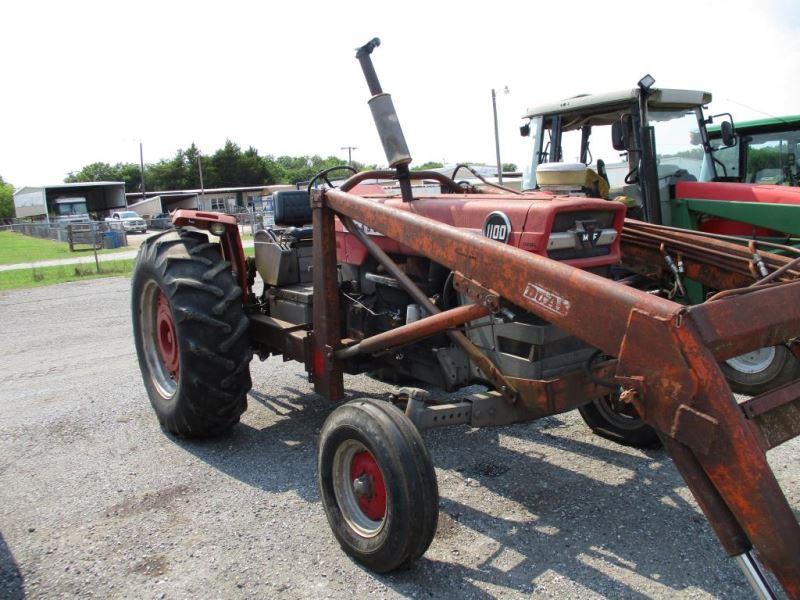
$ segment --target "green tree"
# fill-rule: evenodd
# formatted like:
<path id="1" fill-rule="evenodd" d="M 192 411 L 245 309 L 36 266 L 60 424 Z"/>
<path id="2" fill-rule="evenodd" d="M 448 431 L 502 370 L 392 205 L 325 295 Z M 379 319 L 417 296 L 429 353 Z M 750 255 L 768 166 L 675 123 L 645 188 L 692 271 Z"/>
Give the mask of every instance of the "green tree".
<path id="1" fill-rule="evenodd" d="M 15 217 L 13 198 L 14 187 L 10 183 L 6 183 L 0 175 L 0 219 L 7 219 Z"/>
<path id="2" fill-rule="evenodd" d="M 443 168 L 444 167 L 443 163 L 434 161 L 429 161 L 413 168 L 413 170 L 427 170 Z"/>
<path id="3" fill-rule="evenodd" d="M 244 151 L 236 144 L 230 140 L 226 140 L 224 146 L 216 151 L 208 160 L 203 162 L 206 187 L 224 187 L 254 185 L 262 185 L 274 183 L 273 174 L 268 167 L 267 162 L 260 156 L 255 148 L 251 147 Z M 209 167 L 209 176 L 205 177 L 207 163 Z"/>
<path id="4" fill-rule="evenodd" d="M 331 156 L 324 158 L 318 155 L 300 157 L 280 156 L 273 161 L 279 168 L 282 174 L 280 180 L 285 183 L 293 183 L 308 182 L 317 174 L 321 171 L 336 166 L 346 166 L 347 162 L 335 156 Z M 333 179 L 339 179 L 347 176 L 347 171 L 343 169 L 331 175 Z M 354 161 L 353 167 L 357 170 L 361 170 L 364 166 Z"/>
<path id="5" fill-rule="evenodd" d="M 65 179 L 66 183 L 101 181 L 114 181 L 114 167 L 108 163 L 102 162 L 97 162 L 84 166 L 79 172 L 70 172 Z"/>
<path id="6" fill-rule="evenodd" d="M 83 182 L 106 181 L 121 181 L 125 183 L 126 191 L 130 192 L 140 190 L 141 179 L 140 166 L 134 163 L 118 163 L 114 165 L 102 162 L 96 162 L 85 166 L 76 172 L 70 172 L 64 180 L 67 183 Z"/>
<path id="7" fill-rule="evenodd" d="M 782 165 L 782 159 L 779 147 L 765 147 L 763 148 L 749 148 L 747 156 L 747 173 L 748 181 L 754 178 L 755 174 L 764 169 L 779 169 Z"/>
<path id="8" fill-rule="evenodd" d="M 173 157 L 169 159 L 164 159 L 154 164 L 148 165 L 145 172 L 145 182 L 148 189 L 153 190 L 170 190 L 189 189 L 189 171 L 187 163 L 186 154 L 184 150 L 178 149 Z"/>
<path id="9" fill-rule="evenodd" d="M 508 173 L 517 172 L 517 165 L 513 163 L 502 163 L 501 168 L 504 173 Z"/>
<path id="10" fill-rule="evenodd" d="M 261 156 L 253 146 L 243 151 L 239 145 L 227 139 L 225 144 L 209 156 L 202 154 L 193 142 L 186 150 L 178 149 L 173 156 L 145 166 L 145 182 L 148 190 L 196 189 L 200 187 L 199 167 L 198 162 L 202 162 L 204 188 L 268 185 L 274 183 L 296 183 L 308 181 L 321 171 L 336 166 L 346 165 L 346 161 L 334 156 Z M 124 181 L 128 192 L 138 192 L 141 188 L 141 179 L 139 165 L 134 163 L 118 163 L 114 165 L 102 162 L 96 162 L 85 166 L 77 172 L 70 172 L 65 179 L 66 182 Z M 354 161 L 353 166 L 356 170 L 375 169 L 377 165 L 364 165 Z M 333 174 L 332 179 L 341 179 L 347 176 L 347 172 L 343 170 Z M 427 163 L 429 167 L 440 163 Z"/>

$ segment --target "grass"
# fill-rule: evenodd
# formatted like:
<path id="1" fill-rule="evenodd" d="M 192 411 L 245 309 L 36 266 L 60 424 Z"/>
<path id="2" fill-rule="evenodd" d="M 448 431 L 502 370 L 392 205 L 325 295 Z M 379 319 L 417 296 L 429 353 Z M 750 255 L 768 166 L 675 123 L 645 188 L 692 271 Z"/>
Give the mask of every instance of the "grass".
<path id="1" fill-rule="evenodd" d="M 36 287 L 66 282 L 125 275 L 129 275 L 133 269 L 134 259 L 129 260 L 107 261 L 100 262 L 100 272 L 98 273 L 95 263 L 52 266 L 27 269 L 19 269 L 8 271 L 0 271 L 0 291 Z"/>
<path id="2" fill-rule="evenodd" d="M 125 275 L 129 275 L 133 270 L 134 259 L 127 260 L 109 260 L 101 261 L 99 274 L 94 262 L 88 263 L 16 269 L 9 271 L 0 271 L 0 291 L 36 287 L 74 281 Z M 70 253 L 66 243 L 57 242 L 33 238 L 12 232 L 0 232 L 0 264 L 6 264 L 89 255 L 91 252 Z M 254 256 L 254 247 L 244 248 L 245 256 Z M 131 247 L 101 251 L 97 253 L 108 253 L 117 250 L 130 250 Z"/>
<path id="3" fill-rule="evenodd" d="M 6 231 L 0 231 L 0 265 L 11 264 L 44 260 L 70 258 L 91 254 L 91 250 L 70 252 L 68 243 L 32 237 L 16 232 Z M 106 249 L 98 251 L 99 255 L 122 251 L 131 250 L 128 246 L 115 249 Z"/>

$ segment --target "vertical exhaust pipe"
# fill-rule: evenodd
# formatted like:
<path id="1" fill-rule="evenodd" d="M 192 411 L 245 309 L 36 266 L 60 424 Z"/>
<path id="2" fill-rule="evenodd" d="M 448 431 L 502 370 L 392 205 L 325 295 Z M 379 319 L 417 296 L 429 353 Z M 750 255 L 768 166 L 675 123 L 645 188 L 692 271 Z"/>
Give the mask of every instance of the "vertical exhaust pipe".
<path id="1" fill-rule="evenodd" d="M 371 59 L 371 53 L 380 43 L 379 38 L 374 38 L 356 50 L 356 57 L 359 61 L 372 96 L 368 102 L 377 129 L 381 140 L 388 163 L 391 168 L 395 169 L 400 187 L 403 200 L 407 202 L 413 200 L 408 166 L 412 159 L 405 140 L 390 94 L 383 92 Z"/>

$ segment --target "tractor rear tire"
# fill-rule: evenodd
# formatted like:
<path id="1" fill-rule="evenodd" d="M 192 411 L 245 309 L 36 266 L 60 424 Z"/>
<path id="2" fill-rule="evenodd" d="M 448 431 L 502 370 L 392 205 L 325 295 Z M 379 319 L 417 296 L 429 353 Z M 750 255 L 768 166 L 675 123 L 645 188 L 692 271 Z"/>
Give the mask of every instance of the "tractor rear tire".
<path id="1" fill-rule="evenodd" d="M 345 552 L 369 569 L 379 573 L 386 573 L 408 565 L 423 555 L 434 537 L 438 520 L 438 490 L 435 472 L 430 456 L 416 427 L 401 411 L 388 402 L 369 399 L 350 401 L 336 409 L 327 419 L 321 431 L 318 458 L 318 484 L 328 521 L 336 538 Z"/>
<path id="2" fill-rule="evenodd" d="M 721 362 L 720 366 L 733 392 L 752 396 L 761 394 L 796 379 L 800 378 L 800 362 L 788 347 L 783 344 L 764 348 Z"/>
<path id="3" fill-rule="evenodd" d="M 578 409 L 583 419 L 595 434 L 620 444 L 640 448 L 654 448 L 660 446 L 661 442 L 655 429 L 645 423 L 635 412 L 631 407 L 623 412 L 614 406 L 611 395 L 596 400 L 583 406 Z"/>
<path id="4" fill-rule="evenodd" d="M 251 387 L 249 365 L 252 355 L 247 335 L 249 321 L 244 312 L 241 300 L 242 291 L 235 282 L 230 264 L 223 260 L 218 244 L 209 242 L 205 233 L 179 229 L 166 231 L 143 242 L 138 254 L 132 278 L 132 310 L 134 339 L 145 388 L 162 427 L 172 433 L 187 437 L 204 437 L 222 434 L 238 422 L 247 405 L 246 396 Z"/>

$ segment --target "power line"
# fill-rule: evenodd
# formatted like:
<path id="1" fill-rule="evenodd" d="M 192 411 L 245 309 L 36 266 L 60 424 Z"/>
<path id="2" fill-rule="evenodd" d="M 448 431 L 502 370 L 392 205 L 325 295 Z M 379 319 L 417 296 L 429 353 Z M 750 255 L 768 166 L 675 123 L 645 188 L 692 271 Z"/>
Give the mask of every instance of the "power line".
<path id="1" fill-rule="evenodd" d="M 725 98 L 725 100 L 731 102 L 740 106 L 756 112 L 769 117 L 777 119 L 785 123 L 789 123 L 782 118 L 782 117 L 760 110 L 756 108 L 737 101 L 730 98 Z"/>

